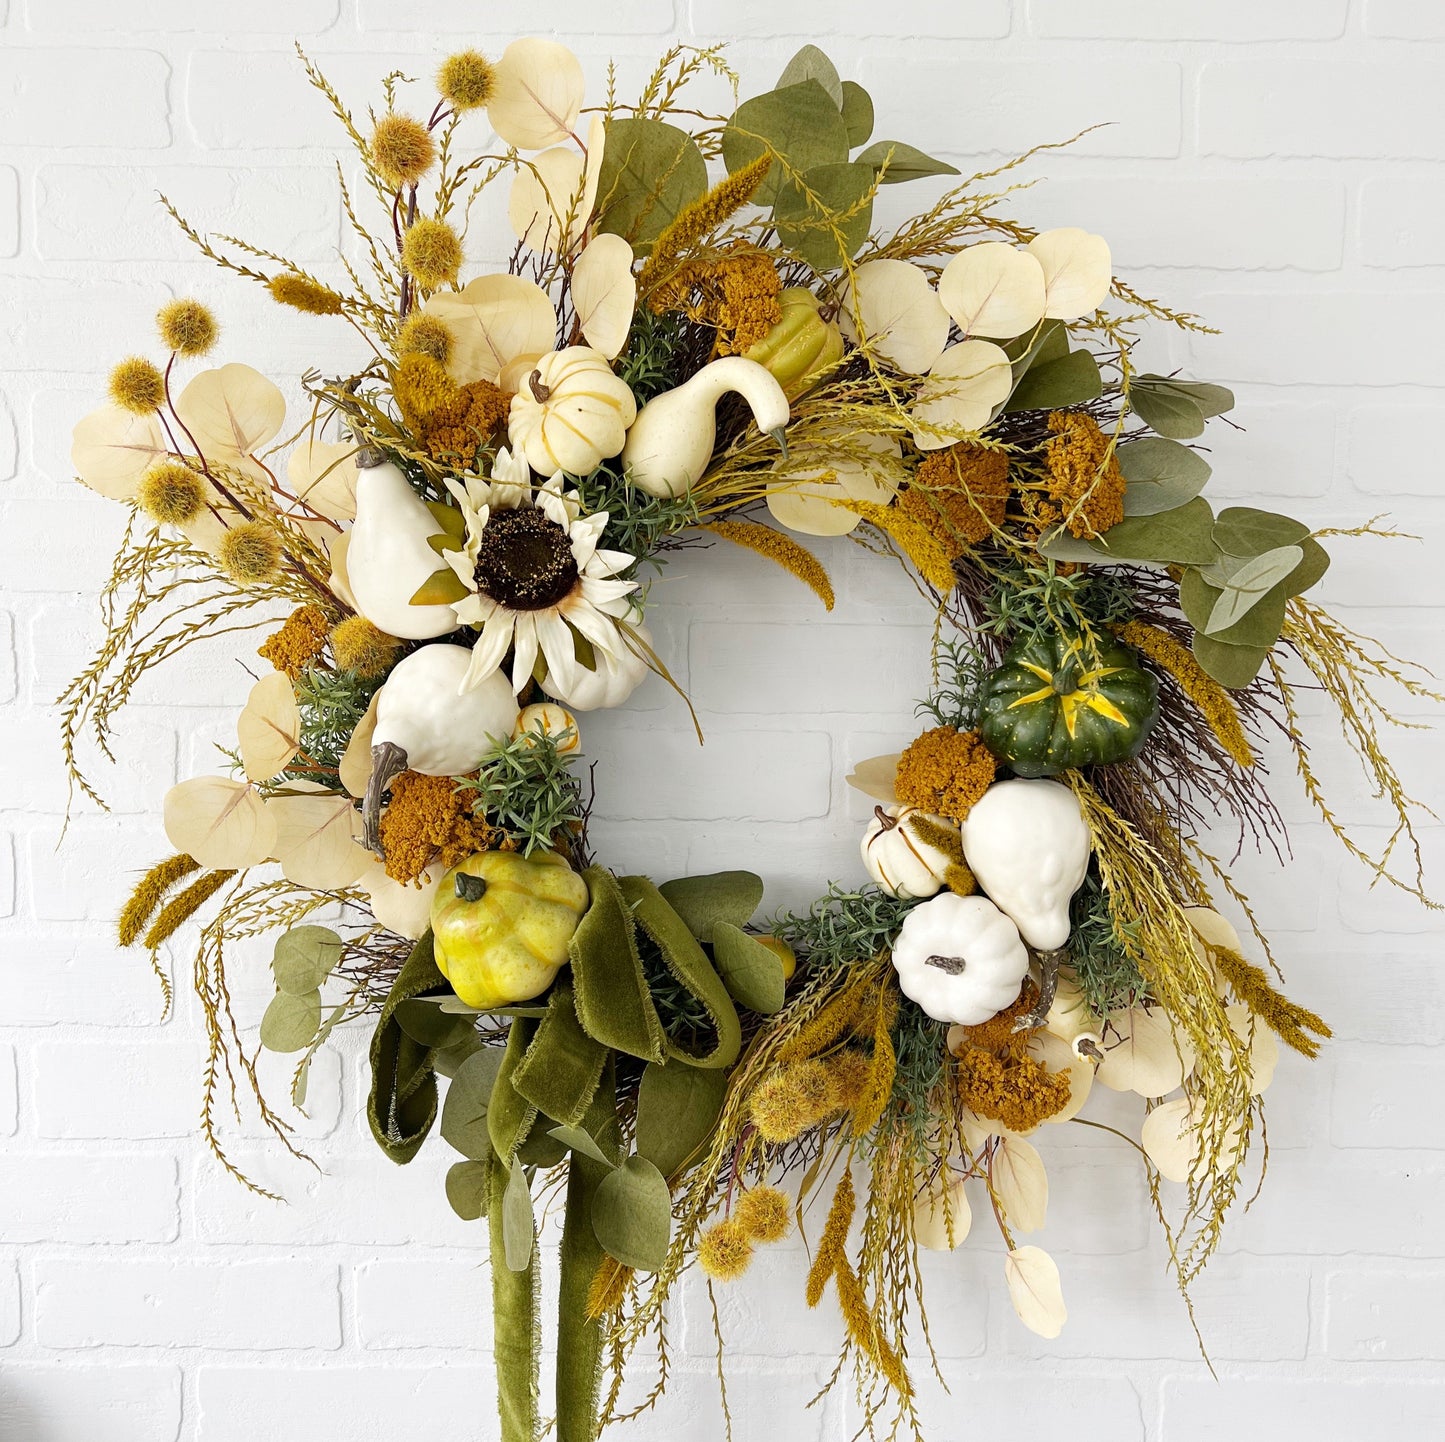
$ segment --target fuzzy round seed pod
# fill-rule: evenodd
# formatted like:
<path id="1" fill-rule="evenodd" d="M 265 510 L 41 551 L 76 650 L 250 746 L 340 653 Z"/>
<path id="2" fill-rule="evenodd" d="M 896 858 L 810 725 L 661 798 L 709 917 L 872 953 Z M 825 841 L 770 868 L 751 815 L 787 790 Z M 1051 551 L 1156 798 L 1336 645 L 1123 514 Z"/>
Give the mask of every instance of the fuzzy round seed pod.
<path id="1" fill-rule="evenodd" d="M 282 273 L 271 278 L 267 283 L 266 288 L 274 300 L 304 313 L 318 315 L 337 315 L 343 311 L 343 297 L 337 292 L 303 275 L 292 273 Z"/>
<path id="2" fill-rule="evenodd" d="M 767 1244 L 779 1241 L 789 1233 L 792 1219 L 792 1207 L 787 1194 L 772 1185 L 759 1185 L 744 1193 L 739 1200 L 735 1212 L 735 1219 L 755 1242 Z"/>
<path id="3" fill-rule="evenodd" d="M 144 512 L 157 522 L 181 526 L 191 521 L 200 513 L 206 502 L 205 486 L 200 476 L 181 462 L 168 461 L 159 463 L 148 470 L 142 478 L 136 494 L 137 503 Z"/>
<path id="4" fill-rule="evenodd" d="M 242 523 L 228 530 L 217 545 L 217 559 L 220 567 L 230 579 L 241 585 L 258 584 L 274 576 L 281 562 L 281 546 L 274 532 L 263 523 L 252 521 Z"/>
<path id="5" fill-rule="evenodd" d="M 814 1058 L 788 1065 L 764 1078 L 756 1088 L 751 1099 L 752 1118 L 764 1142 L 779 1143 L 789 1141 L 818 1122 L 832 1109 L 828 1072 L 824 1063 Z"/>
<path id="6" fill-rule="evenodd" d="M 491 62 L 477 50 L 465 50 L 449 56 L 442 64 L 437 75 L 438 92 L 459 112 L 478 108 L 487 104 L 495 92 L 495 70 Z"/>
<path id="7" fill-rule="evenodd" d="M 835 1053 L 827 1062 L 830 1098 L 833 1110 L 851 1110 L 862 1098 L 871 1079 L 873 1066 L 871 1059 L 862 1052 L 850 1047 Z"/>
<path id="8" fill-rule="evenodd" d="M 754 1248 L 748 1232 L 737 1218 L 719 1221 L 700 1237 L 698 1247 L 698 1261 L 705 1274 L 716 1281 L 735 1281 L 746 1271 L 754 1255 Z"/>
<path id="9" fill-rule="evenodd" d="M 429 218 L 421 218 L 414 222 L 403 235 L 402 259 L 405 269 L 424 289 L 433 290 L 456 281 L 463 257 L 461 242 L 455 231 L 445 221 Z"/>
<path id="10" fill-rule="evenodd" d="M 435 162 L 437 151 L 435 140 L 426 126 L 412 117 L 389 111 L 376 122 L 370 147 L 370 157 L 375 168 L 389 184 L 399 187 L 415 184 Z"/>
<path id="11" fill-rule="evenodd" d="M 150 361 L 142 357 L 132 356 L 116 365 L 109 378 L 108 389 L 110 397 L 117 405 L 130 412 L 144 415 L 158 410 L 165 400 L 165 382 L 162 372 Z"/>
<path id="12" fill-rule="evenodd" d="M 452 332 L 440 318 L 417 311 L 407 318 L 398 332 L 396 349 L 399 356 L 413 354 L 425 356 L 444 366 L 449 362 L 453 345 Z"/>
<path id="13" fill-rule="evenodd" d="M 396 658 L 400 642 L 359 615 L 342 620 L 331 632 L 330 641 L 333 656 L 338 667 L 369 679 L 381 676 L 389 669 Z"/>
<path id="14" fill-rule="evenodd" d="M 219 327 L 210 310 L 196 299 L 182 298 L 168 303 L 157 313 L 157 325 L 161 339 L 168 349 L 183 356 L 199 356 L 212 349 L 219 337 Z"/>

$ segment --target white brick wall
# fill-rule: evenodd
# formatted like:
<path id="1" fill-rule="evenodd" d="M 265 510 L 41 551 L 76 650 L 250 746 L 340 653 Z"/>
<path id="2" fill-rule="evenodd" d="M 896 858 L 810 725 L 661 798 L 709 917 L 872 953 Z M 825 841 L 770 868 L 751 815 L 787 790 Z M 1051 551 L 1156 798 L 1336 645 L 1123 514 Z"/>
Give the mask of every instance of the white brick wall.
<path id="1" fill-rule="evenodd" d="M 483 1236 L 446 1209 L 441 1146 L 399 1171 L 379 1157 L 358 1118 L 366 1087 L 361 1035 L 316 1066 L 305 1136 L 325 1171 L 285 1163 L 248 1125 L 228 1127 L 239 1160 L 289 1196 L 280 1207 L 240 1192 L 195 1142 L 198 1026 L 178 950 L 179 1013 L 159 1026 L 157 990 L 142 961 L 116 952 L 105 926 L 135 867 L 161 851 L 155 804 L 168 781 L 207 764 L 211 738 L 228 733 L 245 677 L 223 651 L 182 662 L 127 719 L 111 785 L 117 819 L 80 814 L 56 853 L 64 795 L 46 704 L 84 657 L 116 513 L 67 484 L 68 433 L 116 357 L 145 344 L 158 300 L 195 290 L 221 309 L 228 355 L 286 375 L 325 358 L 312 332 L 194 260 L 151 202 L 163 189 L 208 229 L 237 229 L 323 269 L 342 232 L 329 174 L 338 141 L 289 49 L 297 35 L 353 97 L 393 65 L 420 74 L 455 43 L 498 48 L 534 22 L 531 10 L 418 0 L 0 0 L 0 1071 L 0 1437 L 10 1442 L 279 1442 L 494 1436 Z M 739 37 L 732 56 L 752 84 L 767 82 L 802 39 L 818 39 L 877 98 L 881 133 L 982 163 L 1104 120 L 1112 125 L 1029 169 L 1047 180 L 1015 200 L 1025 217 L 1102 229 L 1141 288 L 1209 315 L 1222 337 L 1151 340 L 1152 361 L 1239 384 L 1241 434 L 1213 437 L 1217 495 L 1267 498 L 1322 522 L 1349 523 L 1384 508 L 1427 543 L 1339 545 L 1325 597 L 1399 648 L 1445 660 L 1439 424 L 1445 412 L 1444 6 L 1431 0 L 935 0 L 904 6 L 794 0 L 557 0 L 545 17 L 574 38 L 598 89 L 609 53 L 630 83 L 666 39 Z M 1015 1325 L 984 1222 L 964 1254 L 929 1261 L 934 1331 L 951 1399 L 920 1373 L 930 1438 L 1099 1431 L 1123 1442 L 1435 1435 L 1445 1414 L 1445 1242 L 1441 926 L 1402 898 L 1370 889 L 1296 796 L 1284 768 L 1277 786 L 1298 827 L 1295 869 L 1242 860 L 1300 999 L 1326 1013 L 1338 1038 L 1314 1066 L 1286 1058 L 1273 1094 L 1269 1183 L 1197 1291 L 1220 1381 L 1205 1372 L 1169 1280 L 1140 1179 L 1108 1135 L 1066 1127 L 1044 1143 L 1055 1194 L 1043 1243 L 1058 1255 L 1073 1317 L 1056 1345 Z M 848 765 L 905 737 L 929 623 L 902 579 L 841 544 L 825 547 L 844 599 L 827 620 L 787 578 L 739 553 L 682 554 L 655 592 L 657 644 L 696 697 L 709 742 L 697 752 L 684 706 L 658 685 L 587 731 L 601 758 L 598 839 L 609 859 L 662 874 L 744 863 L 769 874 L 774 902 L 806 902 L 826 876 L 855 877 L 860 802 L 841 786 Z M 802 1307 L 803 1253 L 791 1244 L 722 1302 L 735 1349 L 730 1395 L 739 1439 L 774 1432 L 843 1442 L 859 1421 L 842 1396 L 805 1412 L 838 1340 L 837 1318 Z M 689 1287 L 681 1310 L 673 1397 L 635 1438 L 719 1438 L 705 1296 Z M 1325 725 L 1317 750 L 1354 822 L 1381 822 Z M 1435 740 L 1400 734 L 1422 800 L 1445 802 Z M 236 977 L 237 996 L 260 1012 L 266 980 Z M 925 188 L 885 196 L 894 214 Z M 1427 843 L 1439 887 L 1440 829 Z"/>

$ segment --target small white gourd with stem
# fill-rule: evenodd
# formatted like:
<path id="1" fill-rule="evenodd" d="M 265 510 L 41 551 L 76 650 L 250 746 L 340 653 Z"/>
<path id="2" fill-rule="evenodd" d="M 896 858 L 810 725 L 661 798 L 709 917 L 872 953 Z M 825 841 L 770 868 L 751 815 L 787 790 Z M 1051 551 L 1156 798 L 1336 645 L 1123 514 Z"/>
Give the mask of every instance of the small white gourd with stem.
<path id="1" fill-rule="evenodd" d="M 630 428 L 621 458 L 629 481 L 647 494 L 662 498 L 682 496 L 698 482 L 711 459 L 716 442 L 716 405 L 723 395 L 736 391 L 748 402 L 760 431 L 773 435 L 786 455 L 785 429 L 791 415 L 788 398 L 775 378 L 762 365 L 739 356 L 728 356 L 709 363 L 682 385 L 657 396 L 644 406 Z"/>

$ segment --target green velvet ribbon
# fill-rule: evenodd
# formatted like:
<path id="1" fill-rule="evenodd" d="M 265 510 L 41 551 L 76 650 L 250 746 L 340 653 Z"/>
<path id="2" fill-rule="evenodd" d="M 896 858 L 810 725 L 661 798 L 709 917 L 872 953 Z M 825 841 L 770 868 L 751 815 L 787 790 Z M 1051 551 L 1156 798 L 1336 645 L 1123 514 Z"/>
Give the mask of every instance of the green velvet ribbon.
<path id="1" fill-rule="evenodd" d="M 448 986 L 435 964 L 430 929 L 416 943 L 386 999 L 370 1046 L 371 1088 L 368 1100 L 368 1121 L 376 1141 L 389 1158 L 401 1165 L 414 1157 L 437 1118 L 438 1090 L 432 1063 L 433 1049 L 407 1035 L 395 1018 L 396 1008 L 409 999 Z"/>

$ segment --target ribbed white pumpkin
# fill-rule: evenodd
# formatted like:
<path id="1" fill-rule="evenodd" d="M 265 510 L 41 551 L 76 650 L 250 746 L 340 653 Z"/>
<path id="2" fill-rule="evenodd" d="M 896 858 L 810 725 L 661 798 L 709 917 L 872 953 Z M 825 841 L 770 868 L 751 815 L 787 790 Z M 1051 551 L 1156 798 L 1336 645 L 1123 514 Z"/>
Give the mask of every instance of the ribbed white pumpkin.
<path id="1" fill-rule="evenodd" d="M 590 670 L 578 665 L 568 686 L 562 686 L 550 675 L 543 684 L 545 690 L 573 711 L 588 711 L 611 708 L 622 704 L 646 677 L 650 669 L 645 655 L 636 652 L 624 641 L 615 654 L 598 649 L 595 654 L 595 669 Z M 651 649 L 652 636 L 644 625 L 631 622 L 633 631 L 641 644 Z"/>
<path id="2" fill-rule="evenodd" d="M 511 401 L 507 432 L 513 449 L 524 454 L 532 469 L 547 477 L 561 472 L 586 477 L 605 459 L 619 454 L 637 413 L 630 387 L 615 375 L 603 354 L 588 347 L 575 346 L 543 355 Z"/>
<path id="3" fill-rule="evenodd" d="M 876 883 L 890 894 L 901 899 L 920 899 L 933 896 L 942 888 L 951 859 L 946 852 L 925 841 L 916 833 L 915 822 L 920 819 L 957 831 L 956 824 L 911 806 L 897 805 L 888 807 L 878 806 L 861 842 L 860 849 L 865 868 Z"/>
<path id="4" fill-rule="evenodd" d="M 891 954 L 901 989 L 932 1018 L 949 1024 L 973 1026 L 985 1022 L 1016 1001 L 1029 966 L 1029 954 L 1014 923 L 987 898 L 946 893 L 920 904 L 907 914 Z"/>

